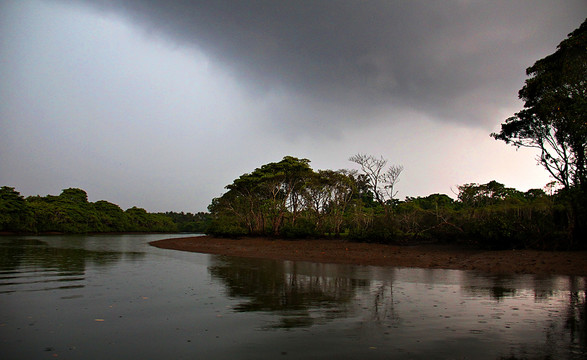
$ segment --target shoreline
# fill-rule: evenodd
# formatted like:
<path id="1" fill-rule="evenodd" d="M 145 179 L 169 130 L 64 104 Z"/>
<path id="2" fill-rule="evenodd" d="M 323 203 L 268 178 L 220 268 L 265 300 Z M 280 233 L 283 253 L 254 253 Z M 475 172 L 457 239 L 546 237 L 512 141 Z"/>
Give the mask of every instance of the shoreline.
<path id="1" fill-rule="evenodd" d="M 109 232 L 95 232 L 77 233 L 63 232 L 53 231 L 36 233 L 32 232 L 20 232 L 0 231 L 0 237 L 5 236 L 50 236 L 57 235 L 61 236 L 66 235 L 124 235 L 130 235 L 161 234 L 173 234 L 173 232 L 144 232 L 138 231 L 134 232 L 132 231 L 123 231 L 117 232 L 113 231 Z"/>
<path id="2" fill-rule="evenodd" d="M 241 257 L 342 264 L 439 269 L 469 270 L 494 274 L 521 274 L 554 275 L 587 276 L 587 251 L 572 252 L 568 251 L 557 252 L 530 250 L 513 250 L 491 251 L 465 248 L 454 245 L 425 245 L 405 246 L 350 242 L 342 240 L 293 240 L 271 239 L 258 237 L 237 239 L 219 238 L 208 236 L 191 237 L 167 239 L 150 242 L 151 246 L 164 249 Z"/>

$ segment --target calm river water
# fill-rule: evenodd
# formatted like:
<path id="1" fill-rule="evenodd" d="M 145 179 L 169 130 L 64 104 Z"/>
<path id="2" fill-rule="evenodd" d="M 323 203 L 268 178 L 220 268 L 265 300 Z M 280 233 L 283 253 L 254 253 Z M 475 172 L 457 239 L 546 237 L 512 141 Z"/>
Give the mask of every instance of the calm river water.
<path id="1" fill-rule="evenodd" d="M 149 247 L 148 241 L 184 235 L 101 235 L 97 236 L 48 236 L 0 237 L 0 359 L 262 359 L 287 358 L 322 359 L 584 359 L 587 355 L 586 278 L 562 276 L 498 276 L 462 271 L 372 267 L 251 259 L 180 252 Z"/>

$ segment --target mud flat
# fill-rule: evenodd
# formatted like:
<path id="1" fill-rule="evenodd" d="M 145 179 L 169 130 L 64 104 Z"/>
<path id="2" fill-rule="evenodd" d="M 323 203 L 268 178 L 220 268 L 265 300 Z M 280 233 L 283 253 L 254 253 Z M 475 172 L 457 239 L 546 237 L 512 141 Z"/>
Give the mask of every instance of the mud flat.
<path id="1" fill-rule="evenodd" d="M 206 236 L 168 239 L 151 242 L 150 245 L 160 248 L 184 251 L 234 256 L 286 260 L 382 266 L 471 270 L 490 273 L 511 274 L 551 274 L 587 276 L 587 252 L 554 252 L 527 250 L 486 251 L 447 245 L 431 245 L 401 246 L 350 242 L 341 240 L 287 240 L 260 238 L 229 239 Z"/>

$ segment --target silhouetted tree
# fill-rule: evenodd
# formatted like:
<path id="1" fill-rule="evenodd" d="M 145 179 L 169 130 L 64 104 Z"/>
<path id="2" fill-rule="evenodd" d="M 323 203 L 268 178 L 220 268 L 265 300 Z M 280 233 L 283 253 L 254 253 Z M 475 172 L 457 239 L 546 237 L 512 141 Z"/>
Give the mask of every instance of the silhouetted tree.
<path id="1" fill-rule="evenodd" d="M 524 101 L 524 108 L 502 124 L 500 132 L 491 134 L 494 138 L 515 146 L 535 148 L 540 151 L 539 161 L 545 168 L 564 188 L 563 194 L 571 204 L 568 210 L 571 237 L 580 240 L 587 238 L 587 169 L 587 20 L 558 45 L 554 53 L 538 61 L 526 70 L 528 77 L 524 86 L 519 92 L 519 98 Z"/>
<path id="2" fill-rule="evenodd" d="M 373 193 L 376 200 L 378 202 L 383 206 L 393 205 L 393 201 L 396 195 L 395 186 L 399 180 L 399 176 L 403 170 L 403 166 L 399 165 L 390 165 L 387 169 L 386 167 L 388 161 L 382 157 L 378 158 L 372 155 L 361 154 L 359 153 L 349 158 L 349 160 L 360 165 L 363 172 L 367 177 L 370 188 Z"/>

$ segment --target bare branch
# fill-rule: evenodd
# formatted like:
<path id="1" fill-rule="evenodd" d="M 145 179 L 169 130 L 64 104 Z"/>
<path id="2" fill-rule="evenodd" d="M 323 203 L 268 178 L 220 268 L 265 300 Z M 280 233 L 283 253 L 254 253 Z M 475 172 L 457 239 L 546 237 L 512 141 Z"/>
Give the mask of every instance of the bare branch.
<path id="1" fill-rule="evenodd" d="M 369 181 L 369 184 L 377 202 L 384 206 L 391 203 L 397 192 L 394 192 L 394 187 L 399 180 L 399 176 L 403 170 L 403 166 L 399 165 L 392 165 L 386 170 L 385 168 L 388 162 L 388 161 L 381 156 L 378 158 L 372 155 L 361 154 L 359 153 L 349 158 L 349 160 L 360 165 L 362 171 L 367 177 Z"/>

